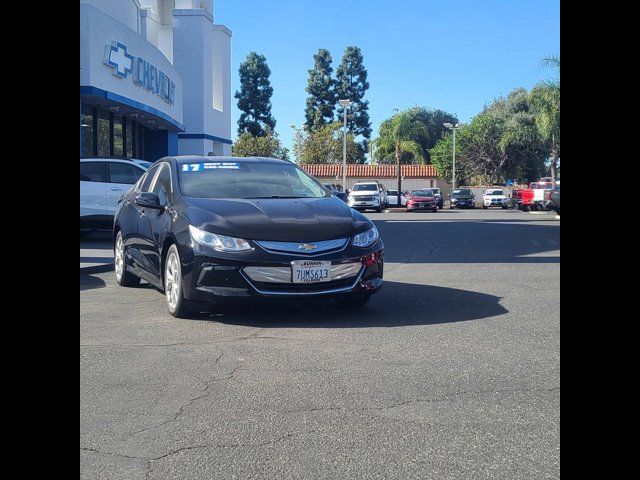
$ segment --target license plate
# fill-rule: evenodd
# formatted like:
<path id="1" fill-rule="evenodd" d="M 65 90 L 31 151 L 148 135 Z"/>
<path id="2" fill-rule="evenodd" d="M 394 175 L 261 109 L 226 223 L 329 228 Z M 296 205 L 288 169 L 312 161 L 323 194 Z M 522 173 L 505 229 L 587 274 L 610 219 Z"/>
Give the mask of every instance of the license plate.
<path id="1" fill-rule="evenodd" d="M 292 262 L 292 283 L 311 283 L 326 282 L 331 280 L 331 261 L 322 261 L 300 260 Z"/>
<path id="2" fill-rule="evenodd" d="M 359 205 L 365 205 L 368 203 L 366 202 L 359 202 Z"/>

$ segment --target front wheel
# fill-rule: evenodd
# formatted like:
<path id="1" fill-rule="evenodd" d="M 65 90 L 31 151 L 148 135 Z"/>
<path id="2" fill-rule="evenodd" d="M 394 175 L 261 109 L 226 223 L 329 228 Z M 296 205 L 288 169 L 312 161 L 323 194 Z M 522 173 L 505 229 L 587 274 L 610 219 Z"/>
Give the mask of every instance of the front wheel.
<path id="1" fill-rule="evenodd" d="M 487 209 L 487 206 L 483 204 L 482 207 L 482 209 Z"/>
<path id="2" fill-rule="evenodd" d="M 114 268 L 116 276 L 116 280 L 119 285 L 126 287 L 132 287 L 137 286 L 140 282 L 140 278 L 131 273 L 126 270 L 125 261 L 125 250 L 122 233 L 118 231 L 115 244 L 114 253 Z"/>
<path id="3" fill-rule="evenodd" d="M 181 272 L 181 263 L 177 247 L 174 243 L 169 249 L 165 263 L 165 272 L 164 279 L 166 300 L 169 311 L 174 317 L 181 318 L 185 318 L 191 313 L 183 294 L 183 278 Z"/>
<path id="4" fill-rule="evenodd" d="M 438 210 L 437 206 L 433 208 L 432 211 L 433 213 L 437 213 L 438 211 Z"/>
<path id="5" fill-rule="evenodd" d="M 355 308 L 363 306 L 368 303 L 372 295 L 373 294 L 351 294 L 341 297 L 335 299 L 336 303 L 341 306 L 347 308 Z"/>

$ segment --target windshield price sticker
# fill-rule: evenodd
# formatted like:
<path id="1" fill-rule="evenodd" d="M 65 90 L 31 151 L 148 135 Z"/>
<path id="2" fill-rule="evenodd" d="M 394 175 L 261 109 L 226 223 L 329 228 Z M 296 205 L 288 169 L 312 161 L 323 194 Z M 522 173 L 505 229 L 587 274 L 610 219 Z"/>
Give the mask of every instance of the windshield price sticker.
<path id="1" fill-rule="evenodd" d="M 201 163 L 182 164 L 182 172 L 199 172 L 204 170 L 213 169 L 238 169 L 240 168 L 237 162 L 205 162 Z"/>

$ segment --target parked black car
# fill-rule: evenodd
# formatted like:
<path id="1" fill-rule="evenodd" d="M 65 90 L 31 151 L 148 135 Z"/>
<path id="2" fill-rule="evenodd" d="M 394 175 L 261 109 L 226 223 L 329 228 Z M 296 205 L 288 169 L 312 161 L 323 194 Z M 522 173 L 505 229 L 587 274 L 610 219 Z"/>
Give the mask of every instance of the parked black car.
<path id="1" fill-rule="evenodd" d="M 332 195 L 337 197 L 339 198 L 346 203 L 348 203 L 348 194 L 340 190 L 340 185 L 336 184 L 323 184 L 323 186 L 329 190 L 332 194 Z"/>
<path id="2" fill-rule="evenodd" d="M 470 189 L 454 189 L 450 197 L 450 209 L 453 209 L 454 207 L 463 208 L 475 208 L 475 197 L 473 193 Z"/>
<path id="3" fill-rule="evenodd" d="M 300 298 L 319 296 L 328 297 L 348 306 L 364 305 L 381 286 L 383 273 L 383 243 L 374 224 L 364 216 L 334 197 L 313 178 L 290 162 L 274 159 L 256 158 L 183 156 L 163 158 L 157 161 L 123 197 L 117 209 L 114 224 L 115 271 L 117 282 L 124 286 L 134 286 L 142 279 L 164 290 L 171 315 L 181 317 L 209 303 Z"/>

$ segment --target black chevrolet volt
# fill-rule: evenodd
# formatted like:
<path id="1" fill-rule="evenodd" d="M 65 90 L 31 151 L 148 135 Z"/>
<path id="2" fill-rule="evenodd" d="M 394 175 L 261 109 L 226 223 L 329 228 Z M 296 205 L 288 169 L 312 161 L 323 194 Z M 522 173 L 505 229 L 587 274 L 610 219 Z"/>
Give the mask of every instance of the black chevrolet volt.
<path id="1" fill-rule="evenodd" d="M 163 158 L 157 161 L 121 199 L 114 219 L 114 250 L 116 279 L 121 286 L 136 286 L 142 279 L 164 291 L 170 313 L 177 317 L 184 317 L 211 304 L 317 297 L 327 297 L 347 306 L 363 306 L 381 286 L 383 274 L 383 243 L 374 224 L 363 215 L 351 208 L 297 166 L 287 161 L 265 158 L 179 156 Z"/>

